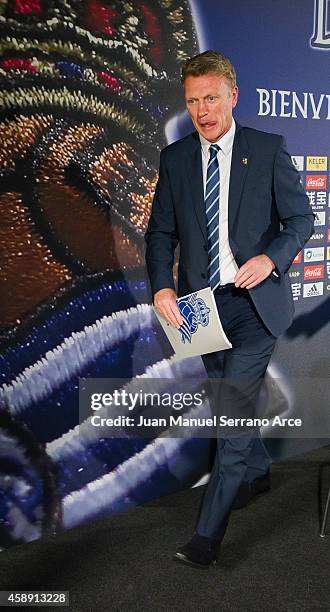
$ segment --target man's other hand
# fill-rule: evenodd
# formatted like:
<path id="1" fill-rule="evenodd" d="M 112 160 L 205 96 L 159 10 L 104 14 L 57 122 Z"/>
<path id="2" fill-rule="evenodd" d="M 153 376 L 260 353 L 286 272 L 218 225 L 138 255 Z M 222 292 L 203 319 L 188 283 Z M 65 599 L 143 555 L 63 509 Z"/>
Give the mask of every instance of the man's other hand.
<path id="1" fill-rule="evenodd" d="M 154 305 L 157 311 L 167 322 L 169 324 L 178 329 L 179 329 L 183 322 L 183 319 L 179 309 L 176 301 L 177 297 L 173 289 L 169 288 L 165 288 L 160 290 L 154 294 Z"/>
<path id="2" fill-rule="evenodd" d="M 243 264 L 237 273 L 234 280 L 236 287 L 251 289 L 259 284 L 269 276 L 275 268 L 274 262 L 265 254 L 262 254 L 251 258 Z"/>

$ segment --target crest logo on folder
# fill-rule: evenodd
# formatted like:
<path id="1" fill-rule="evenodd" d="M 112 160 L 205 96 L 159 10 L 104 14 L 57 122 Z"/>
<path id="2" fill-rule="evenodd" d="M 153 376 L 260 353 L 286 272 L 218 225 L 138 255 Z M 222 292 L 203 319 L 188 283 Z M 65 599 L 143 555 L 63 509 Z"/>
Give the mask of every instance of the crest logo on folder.
<path id="1" fill-rule="evenodd" d="M 186 297 L 179 299 L 177 303 L 184 321 L 180 328 L 181 336 L 181 340 L 184 344 L 187 341 L 191 343 L 192 334 L 197 332 L 199 325 L 206 326 L 209 324 L 209 316 L 210 310 L 203 299 L 197 296 L 197 292 Z"/>

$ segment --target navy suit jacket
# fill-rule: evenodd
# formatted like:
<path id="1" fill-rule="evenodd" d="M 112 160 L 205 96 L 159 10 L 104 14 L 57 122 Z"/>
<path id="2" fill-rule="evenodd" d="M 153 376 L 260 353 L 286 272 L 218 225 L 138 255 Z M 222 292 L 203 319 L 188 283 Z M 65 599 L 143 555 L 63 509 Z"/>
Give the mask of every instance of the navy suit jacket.
<path id="1" fill-rule="evenodd" d="M 277 336 L 291 325 L 294 309 L 290 281 L 287 273 L 293 259 L 313 233 L 314 217 L 308 199 L 300 181 L 300 176 L 293 164 L 282 137 L 237 125 L 233 146 L 230 178 L 228 212 L 229 218 L 229 243 L 238 268 L 253 256 L 264 253 L 272 259 L 276 267 L 274 273 L 249 292 L 256 308 L 264 323 L 273 335 Z M 201 146 L 198 133 L 195 132 L 161 150 L 160 169 L 146 236 L 146 262 L 153 295 L 162 288 L 175 288 L 173 273 L 174 254 L 176 247 L 180 246 L 177 295 L 181 296 L 207 287 L 207 267 L 208 261 L 206 219 L 203 189 Z"/>

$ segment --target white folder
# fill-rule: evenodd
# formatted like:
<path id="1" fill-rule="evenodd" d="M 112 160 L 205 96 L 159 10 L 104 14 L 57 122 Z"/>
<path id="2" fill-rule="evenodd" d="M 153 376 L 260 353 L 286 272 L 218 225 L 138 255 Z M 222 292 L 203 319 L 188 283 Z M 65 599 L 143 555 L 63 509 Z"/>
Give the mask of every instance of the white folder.
<path id="1" fill-rule="evenodd" d="M 177 299 L 177 303 L 184 320 L 183 324 L 180 329 L 175 328 L 167 323 L 165 319 L 154 310 L 157 317 L 164 330 L 177 358 L 180 359 L 228 349 L 232 347 L 223 329 L 215 301 L 214 295 L 210 287 L 198 291 Z"/>

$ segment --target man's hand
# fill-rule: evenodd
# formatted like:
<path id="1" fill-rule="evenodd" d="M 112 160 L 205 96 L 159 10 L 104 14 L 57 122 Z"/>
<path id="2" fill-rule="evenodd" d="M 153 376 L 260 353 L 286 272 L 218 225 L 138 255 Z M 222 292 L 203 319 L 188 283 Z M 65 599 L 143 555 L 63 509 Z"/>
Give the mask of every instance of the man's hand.
<path id="1" fill-rule="evenodd" d="M 275 268 L 274 262 L 266 255 L 262 254 L 251 258 L 241 266 L 235 277 L 234 281 L 236 287 L 250 289 L 256 286 L 268 277 Z"/>
<path id="2" fill-rule="evenodd" d="M 176 302 L 176 295 L 173 289 L 169 288 L 165 288 L 160 290 L 154 294 L 154 305 L 157 311 L 167 322 L 169 324 L 178 329 L 183 323 L 183 319 L 179 309 Z"/>

